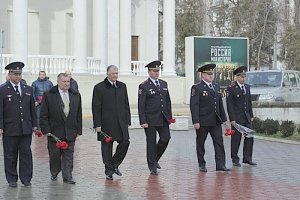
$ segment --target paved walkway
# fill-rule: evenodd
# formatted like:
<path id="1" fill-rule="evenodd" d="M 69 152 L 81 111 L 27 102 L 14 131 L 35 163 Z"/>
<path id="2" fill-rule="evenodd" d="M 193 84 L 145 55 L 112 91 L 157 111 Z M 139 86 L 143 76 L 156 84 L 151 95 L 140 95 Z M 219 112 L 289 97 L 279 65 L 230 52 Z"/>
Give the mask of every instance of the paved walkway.
<path id="1" fill-rule="evenodd" d="M 126 158 L 120 167 L 123 177 L 114 176 L 114 181 L 105 181 L 104 170 L 100 153 L 100 144 L 96 140 L 96 135 L 90 132 L 91 120 L 87 119 L 84 123 L 84 135 L 78 138 L 75 151 L 74 178 L 77 182 L 75 186 L 62 183 L 61 175 L 56 182 L 50 180 L 46 142 L 46 138 L 34 137 L 32 146 L 34 161 L 34 175 L 31 188 L 27 188 L 19 183 L 18 188 L 9 188 L 6 182 L 3 167 L 3 150 L 0 146 L 0 156 L 2 160 L 0 164 L 0 199 L 37 199 L 62 200 L 119 199 L 126 199 L 130 200 L 141 199 L 161 200 L 176 199 L 182 200 L 187 199 L 207 199 L 211 200 L 226 199 L 248 200 L 257 199 L 300 199 L 300 145 L 279 143 L 256 139 L 254 149 L 254 161 L 258 162 L 258 167 L 253 167 L 243 164 L 241 168 L 232 168 L 231 173 L 215 172 L 214 152 L 210 136 L 206 143 L 206 156 L 208 173 L 199 173 L 198 168 L 195 149 L 195 134 L 193 130 L 187 131 L 173 131 L 169 146 L 160 162 L 162 168 L 157 176 L 149 176 L 145 155 L 145 136 L 142 129 L 136 129 L 130 130 L 131 144 Z M 228 167 L 232 167 L 230 159 L 230 137 L 224 137 Z"/>

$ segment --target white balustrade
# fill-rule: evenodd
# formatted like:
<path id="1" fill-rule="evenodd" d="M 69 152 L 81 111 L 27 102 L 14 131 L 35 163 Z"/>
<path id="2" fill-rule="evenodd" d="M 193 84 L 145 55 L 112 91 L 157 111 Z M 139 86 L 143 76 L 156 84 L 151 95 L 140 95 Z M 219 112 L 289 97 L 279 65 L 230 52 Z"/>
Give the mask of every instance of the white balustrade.
<path id="1" fill-rule="evenodd" d="M 147 64 L 151 62 L 152 61 L 131 61 L 131 68 L 133 75 L 138 76 L 148 76 L 148 68 L 145 67 Z M 162 70 L 159 71 L 160 75 L 161 75 Z"/>
<path id="2" fill-rule="evenodd" d="M 73 56 L 69 56 L 49 55 L 29 55 L 28 58 L 28 65 L 30 69 L 31 74 L 38 74 L 40 70 L 41 71 L 45 71 L 48 74 L 57 74 L 63 72 L 67 70 L 72 70 L 73 65 L 74 61 L 74 57 Z"/>
<path id="3" fill-rule="evenodd" d="M 0 60 L 1 64 L 0 66 L 2 67 L 2 74 L 3 74 L 7 73 L 5 71 L 5 66 L 9 64 L 11 62 L 12 62 L 13 57 L 12 54 L 2 54 L 2 58 L 1 56 L 2 60 L 1 61 Z"/>
<path id="4" fill-rule="evenodd" d="M 42 70 L 49 74 L 57 74 L 68 70 L 72 71 L 73 69 L 75 57 L 71 56 L 49 55 L 28 55 L 28 64 L 29 70 L 31 74 L 38 74 Z M 131 68 L 133 76 L 148 76 L 148 69 L 144 67 L 152 61 L 131 61 Z M 100 69 L 101 61 L 99 58 L 91 57 L 87 57 L 87 71 L 91 74 L 96 75 L 100 75 Z M 6 73 L 4 67 L 10 63 L 13 59 L 13 54 L 2 54 L 2 74 Z M 161 69 L 160 74 L 161 74 Z"/>
<path id="5" fill-rule="evenodd" d="M 101 60 L 97 58 L 92 57 L 88 57 L 87 60 L 88 69 L 87 69 L 91 74 L 98 75 L 100 74 L 100 70 Z"/>

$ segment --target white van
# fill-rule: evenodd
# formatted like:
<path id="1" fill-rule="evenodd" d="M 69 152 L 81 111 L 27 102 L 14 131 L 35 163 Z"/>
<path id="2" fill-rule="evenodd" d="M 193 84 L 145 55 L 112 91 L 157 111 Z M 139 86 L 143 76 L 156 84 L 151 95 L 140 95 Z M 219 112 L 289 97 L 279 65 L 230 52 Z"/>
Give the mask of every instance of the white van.
<path id="1" fill-rule="evenodd" d="M 252 101 L 269 101 L 292 102 L 300 102 L 300 72 L 293 70 L 269 70 L 265 71 L 251 71 L 247 72 L 246 82 L 251 86 L 251 93 Z"/>

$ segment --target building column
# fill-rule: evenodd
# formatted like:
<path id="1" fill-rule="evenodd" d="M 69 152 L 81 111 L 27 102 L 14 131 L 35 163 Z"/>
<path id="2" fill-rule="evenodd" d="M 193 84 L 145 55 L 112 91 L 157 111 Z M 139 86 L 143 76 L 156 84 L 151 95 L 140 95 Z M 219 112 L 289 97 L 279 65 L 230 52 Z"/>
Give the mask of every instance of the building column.
<path id="1" fill-rule="evenodd" d="M 120 0 L 120 43 L 119 47 L 120 51 L 120 67 L 119 65 L 121 75 L 132 75 L 131 64 L 131 0 Z"/>
<path id="2" fill-rule="evenodd" d="M 100 74 L 104 74 L 106 73 L 107 61 L 107 8 L 108 10 L 107 4 L 107 0 L 93 0 L 93 56 L 101 59 L 100 72 Z"/>
<path id="3" fill-rule="evenodd" d="M 23 70 L 23 72 L 28 72 L 30 71 L 28 65 L 27 67 L 28 57 L 28 0 L 13 0 L 13 51 L 14 61 L 20 61 L 24 63 L 26 67 Z"/>
<path id="4" fill-rule="evenodd" d="M 87 4 L 86 0 L 73 0 L 73 32 L 74 38 L 73 45 L 74 43 L 74 48 L 73 52 L 74 52 L 75 61 L 73 71 L 73 73 L 88 73 L 87 68 Z"/>
<path id="5" fill-rule="evenodd" d="M 167 76 L 176 76 L 175 67 L 175 0 L 163 0 L 163 64 L 164 62 L 163 67 L 162 75 Z"/>

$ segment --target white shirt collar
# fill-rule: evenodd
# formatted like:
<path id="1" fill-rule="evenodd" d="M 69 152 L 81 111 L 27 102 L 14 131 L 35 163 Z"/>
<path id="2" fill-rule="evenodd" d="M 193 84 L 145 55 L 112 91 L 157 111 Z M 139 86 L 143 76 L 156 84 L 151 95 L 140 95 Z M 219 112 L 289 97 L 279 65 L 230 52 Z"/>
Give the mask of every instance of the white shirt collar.
<path id="1" fill-rule="evenodd" d="M 110 80 L 107 78 L 107 80 L 111 83 L 112 87 L 114 82 L 115 84 L 117 83 Z"/>
<path id="2" fill-rule="evenodd" d="M 159 80 L 157 78 L 156 80 L 150 77 L 148 78 L 156 85 L 155 81 L 158 81 L 158 85 L 159 84 Z"/>
<path id="3" fill-rule="evenodd" d="M 67 89 L 67 91 L 64 91 L 59 88 L 58 89 L 58 90 L 62 99 L 64 98 L 63 95 L 66 94 L 68 101 L 70 101 L 69 97 L 69 93 Z"/>
<path id="4" fill-rule="evenodd" d="M 208 87 L 211 83 L 213 86 L 213 83 L 211 81 L 210 83 L 202 79 L 202 81 L 204 81 L 207 85 Z"/>
<path id="5" fill-rule="evenodd" d="M 237 81 L 236 81 L 240 88 L 243 86 L 245 87 L 244 84 L 242 84 Z"/>
<path id="6" fill-rule="evenodd" d="M 10 81 L 10 82 L 13 87 L 18 86 L 18 88 L 22 87 L 20 86 L 20 82 L 17 84 L 14 83 Z"/>

